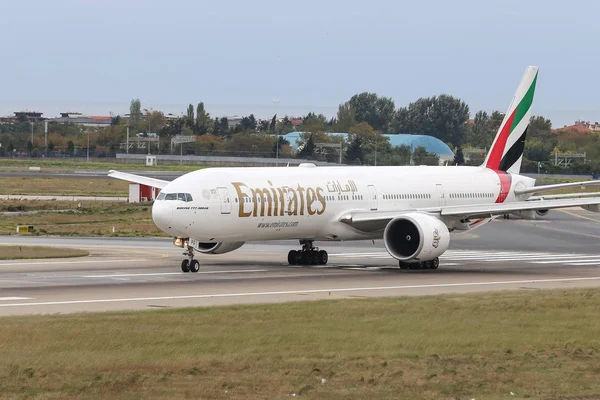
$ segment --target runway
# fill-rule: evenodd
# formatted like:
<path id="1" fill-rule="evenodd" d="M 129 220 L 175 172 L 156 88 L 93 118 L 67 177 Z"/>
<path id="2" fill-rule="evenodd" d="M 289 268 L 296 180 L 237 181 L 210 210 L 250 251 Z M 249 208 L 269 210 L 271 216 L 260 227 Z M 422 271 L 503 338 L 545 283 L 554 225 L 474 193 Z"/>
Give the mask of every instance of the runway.
<path id="1" fill-rule="evenodd" d="M 409 296 L 506 290 L 533 290 L 548 288 L 600 287 L 600 215 L 577 209 L 553 211 L 542 220 L 528 221 L 517 219 L 495 221 L 473 232 L 452 236 L 450 249 L 441 257 L 440 269 L 430 271 L 401 271 L 380 242 L 315 243 L 330 252 L 330 261 L 326 267 L 309 267 L 289 266 L 286 260 L 288 250 L 298 248 L 295 241 L 248 243 L 238 250 L 224 255 L 200 255 L 201 269 L 198 274 L 182 273 L 179 268 L 182 250 L 173 246 L 170 239 L 144 238 L 70 238 L 5 236 L 0 238 L 0 244 L 45 245 L 84 248 L 90 251 L 90 257 L 55 260 L 0 260 L 0 315 L 42 314 L 255 303 L 380 296 Z"/>

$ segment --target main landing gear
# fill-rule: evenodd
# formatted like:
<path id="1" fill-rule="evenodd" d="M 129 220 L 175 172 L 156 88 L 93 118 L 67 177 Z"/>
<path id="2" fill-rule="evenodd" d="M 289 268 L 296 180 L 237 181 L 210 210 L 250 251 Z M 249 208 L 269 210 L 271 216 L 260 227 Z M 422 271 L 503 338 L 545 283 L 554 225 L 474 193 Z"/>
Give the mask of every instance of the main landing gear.
<path id="1" fill-rule="evenodd" d="M 302 245 L 302 250 L 291 250 L 288 254 L 288 263 L 291 265 L 326 265 L 328 261 L 328 253 L 324 250 L 320 250 L 314 247 L 314 240 L 300 240 L 300 244 Z"/>
<path id="2" fill-rule="evenodd" d="M 184 259 L 181 264 L 181 270 L 186 273 L 189 272 L 197 273 L 199 270 L 199 264 L 198 260 L 194 259 L 194 250 L 191 246 L 187 246 L 187 251 L 182 254 L 189 257 L 187 258 L 189 259 Z"/>
<path id="3" fill-rule="evenodd" d="M 410 263 L 399 261 L 399 265 L 400 269 L 421 269 L 419 270 L 428 269 L 437 269 L 439 266 L 439 257 L 438 259 L 437 257 L 432 260 L 418 262 Z"/>

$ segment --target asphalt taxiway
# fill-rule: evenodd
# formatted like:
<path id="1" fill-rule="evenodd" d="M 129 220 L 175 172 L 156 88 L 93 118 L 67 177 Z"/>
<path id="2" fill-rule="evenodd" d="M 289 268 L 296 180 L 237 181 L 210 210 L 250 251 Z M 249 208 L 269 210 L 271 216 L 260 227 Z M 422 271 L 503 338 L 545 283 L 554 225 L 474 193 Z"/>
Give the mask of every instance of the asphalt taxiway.
<path id="1" fill-rule="evenodd" d="M 299 247 L 294 241 L 248 243 L 236 251 L 222 255 L 200 255 L 201 269 L 197 274 L 180 272 L 181 249 L 174 247 L 169 239 L 145 238 L 71 238 L 0 236 L 0 244 L 43 245 L 81 248 L 90 250 L 90 256 L 81 258 L 38 260 L 0 260 L 0 315 L 37 314 L 160 308 L 379 296 L 403 296 L 507 290 L 531 290 L 550 288 L 600 287 L 600 215 L 577 209 L 550 211 L 544 219 L 532 221 L 516 219 L 495 221 L 473 232 L 452 236 L 450 249 L 442 256 L 439 270 L 413 271 L 400 270 L 380 242 L 315 243 L 329 251 L 330 259 L 328 266 L 312 267 L 289 266 L 286 260 L 288 250 Z"/>

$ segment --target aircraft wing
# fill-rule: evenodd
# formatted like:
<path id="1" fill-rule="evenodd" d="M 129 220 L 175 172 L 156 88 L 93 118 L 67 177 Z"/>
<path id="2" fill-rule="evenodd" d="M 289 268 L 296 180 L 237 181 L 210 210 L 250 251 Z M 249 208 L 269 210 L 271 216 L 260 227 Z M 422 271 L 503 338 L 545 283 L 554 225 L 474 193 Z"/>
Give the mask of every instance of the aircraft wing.
<path id="1" fill-rule="evenodd" d="M 127 181 L 144 185 L 161 189 L 171 182 L 167 181 L 133 174 L 110 170 L 108 176 L 113 178 Z"/>
<path id="2" fill-rule="evenodd" d="M 538 193 L 560 189 L 579 187 L 583 188 L 591 186 L 600 186 L 600 180 L 595 180 L 591 181 L 585 181 L 581 182 L 567 183 L 547 185 L 537 186 L 525 188 L 520 188 L 514 189 L 514 193 L 517 195 L 529 194 L 534 193 Z"/>
<path id="3" fill-rule="evenodd" d="M 342 215 L 339 221 L 347 224 L 359 230 L 367 232 L 372 232 L 384 229 L 388 222 L 394 218 L 412 212 L 419 212 L 426 213 L 443 217 L 453 217 L 462 219 L 475 218 L 487 218 L 513 212 L 535 210 L 545 210 L 558 208 L 577 207 L 589 207 L 595 211 L 600 211 L 600 197 L 589 197 L 585 198 L 576 198 L 545 200 L 531 200 L 506 203 L 481 204 L 423 208 L 412 209 L 393 211 L 351 211 Z"/>

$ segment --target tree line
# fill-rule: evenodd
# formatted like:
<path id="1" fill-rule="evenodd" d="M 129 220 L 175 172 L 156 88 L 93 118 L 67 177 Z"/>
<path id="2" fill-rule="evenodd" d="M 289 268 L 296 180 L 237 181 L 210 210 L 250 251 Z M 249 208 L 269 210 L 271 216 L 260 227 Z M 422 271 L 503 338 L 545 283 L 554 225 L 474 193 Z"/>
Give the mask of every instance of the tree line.
<path id="1" fill-rule="evenodd" d="M 34 143 L 27 139 L 32 125 L 23 121 L 0 125 L 0 155 L 18 149 L 32 153 L 56 149 L 70 155 L 87 147 L 87 133 L 94 132 L 90 137 L 90 149 L 102 155 L 112 155 L 118 151 L 129 127 L 130 135 L 145 135 L 156 132 L 163 139 L 157 151 L 164 153 L 172 151 L 168 138 L 178 135 L 193 135 L 197 137 L 196 142 L 185 146 L 187 152 L 198 154 L 247 155 L 268 157 L 276 155 L 339 162 L 339 149 L 321 145 L 341 142 L 338 136 L 329 134 L 333 132 L 346 132 L 350 135 L 342 144 L 342 162 L 353 164 L 404 165 L 411 163 L 436 163 L 438 158 L 422 149 L 393 148 L 383 133 L 402 133 L 431 135 L 448 144 L 458 154 L 453 163 L 478 165 L 489 148 L 505 114 L 499 111 L 479 111 L 471 118 L 469 106 L 461 99 L 445 94 L 421 98 L 397 109 L 393 99 L 364 91 L 353 96 L 347 101 L 339 105 L 337 113 L 333 119 L 311 112 L 299 118 L 273 116 L 266 119 L 258 119 L 252 114 L 240 118 L 238 123 L 231 127 L 226 117 L 212 117 L 203 103 L 190 104 L 182 115 L 175 117 L 166 115 L 160 111 L 144 109 L 139 99 L 133 99 L 130 104 L 130 114 L 125 117 L 115 116 L 110 127 L 94 129 L 80 127 L 69 124 L 51 124 L 51 133 L 47 146 L 42 142 L 41 123 L 35 127 Z M 587 152 L 592 163 L 582 169 L 595 169 L 594 162 L 600 158 L 600 134 L 569 131 L 552 131 L 552 121 L 542 116 L 533 116 L 530 122 L 524 156 L 523 169 L 537 169 L 540 162 L 550 171 L 554 152 Z M 294 131 L 305 132 L 301 138 L 299 151 L 294 152 L 286 141 L 275 137 Z M 480 149 L 480 151 L 463 156 L 463 149 Z M 300 125 L 292 121 L 300 119 Z"/>

